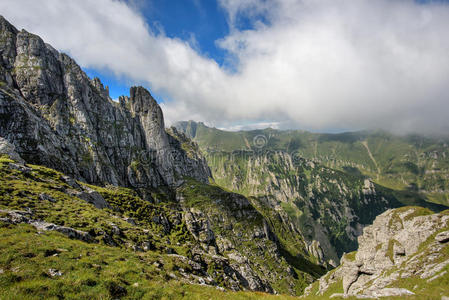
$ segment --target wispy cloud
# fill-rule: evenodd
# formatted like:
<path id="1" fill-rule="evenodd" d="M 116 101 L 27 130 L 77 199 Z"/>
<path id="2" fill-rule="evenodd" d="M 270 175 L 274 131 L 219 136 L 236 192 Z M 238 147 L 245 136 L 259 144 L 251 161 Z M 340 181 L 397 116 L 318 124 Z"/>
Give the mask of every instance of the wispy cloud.
<path id="1" fill-rule="evenodd" d="M 280 122 L 252 122 L 254 123 L 244 124 L 237 124 L 228 126 L 220 127 L 218 129 L 230 131 L 252 130 L 259 129 L 271 128 L 274 129 L 280 129 Z"/>
<path id="2" fill-rule="evenodd" d="M 221 4 L 228 14 L 230 34 L 217 43 L 238 60 L 234 72 L 229 72 L 210 58 L 204 57 L 192 48 L 189 41 L 169 38 L 151 30 L 135 7 L 123 2 L 108 0 L 87 1 L 29 0 L 3 0 L 0 4 L 0 12 L 16 25 L 38 34 L 58 49 L 68 52 L 83 66 L 105 68 L 138 82 L 146 82 L 154 90 L 169 94 L 173 100 L 162 105 L 166 116 L 169 120 L 193 119 L 206 121 L 219 127 L 265 120 L 311 129 L 334 128 L 382 128 L 400 132 L 447 132 L 449 127 L 449 5 L 443 2 L 418 3 L 411 0 L 271 0 L 221 0 Z M 250 30 L 239 30 L 239 18 L 246 18 L 252 25 Z"/>

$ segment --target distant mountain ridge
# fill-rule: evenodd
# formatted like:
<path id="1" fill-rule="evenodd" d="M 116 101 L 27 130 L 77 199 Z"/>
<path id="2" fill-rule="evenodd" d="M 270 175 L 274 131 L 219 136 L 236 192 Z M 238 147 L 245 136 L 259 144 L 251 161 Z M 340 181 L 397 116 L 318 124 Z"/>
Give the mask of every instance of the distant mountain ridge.
<path id="1" fill-rule="evenodd" d="M 370 177 L 375 182 L 392 189 L 420 192 L 427 201 L 449 205 L 449 138 L 426 137 L 415 135 L 410 135 L 402 137 L 393 135 L 383 131 L 371 131 L 351 132 L 335 134 L 314 133 L 298 130 L 282 130 L 268 129 L 231 132 L 208 127 L 204 123 L 191 121 L 177 122 L 176 127 L 195 140 L 202 149 L 225 151 L 244 150 L 257 150 L 253 142 L 254 137 L 260 137 L 264 138 L 263 150 L 278 151 L 284 151 L 292 155 L 311 160 L 331 168 L 343 171 L 349 174 Z"/>
<path id="2" fill-rule="evenodd" d="M 304 236 L 309 250 L 319 257 L 319 262 L 335 264 L 344 252 L 350 252 L 357 249 L 357 237 L 361 234 L 363 227 L 372 223 L 376 216 L 388 209 L 408 205 L 416 205 L 428 207 L 436 211 L 445 210 L 447 206 L 427 202 L 424 195 L 412 190 L 394 190 L 376 183 L 377 177 L 369 178 L 370 170 L 376 165 L 364 165 L 363 160 L 371 161 L 370 155 L 366 153 L 364 140 L 379 133 L 350 133 L 337 135 L 315 134 L 299 131 L 280 131 L 272 129 L 234 132 L 229 132 L 207 127 L 202 123 L 190 122 L 178 122 L 177 128 L 193 138 L 199 145 L 211 169 L 215 182 L 224 187 L 247 196 L 256 198 L 277 211 L 283 211 L 289 216 L 291 225 Z M 348 152 L 332 159 L 319 154 L 332 148 L 344 149 Z M 309 153 L 310 147 L 306 142 L 312 140 L 317 149 L 315 158 L 305 157 L 301 153 Z M 348 160 L 353 153 L 356 161 Z"/>

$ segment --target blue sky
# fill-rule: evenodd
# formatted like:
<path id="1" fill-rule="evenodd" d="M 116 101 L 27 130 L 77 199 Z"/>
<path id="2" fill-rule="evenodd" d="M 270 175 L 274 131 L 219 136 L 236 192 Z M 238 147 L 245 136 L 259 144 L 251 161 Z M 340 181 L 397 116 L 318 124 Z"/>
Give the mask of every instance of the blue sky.
<path id="1" fill-rule="evenodd" d="M 138 8 L 149 26 L 156 32 L 162 30 L 167 37 L 174 38 L 178 38 L 187 41 L 199 52 L 203 55 L 212 59 L 222 66 L 227 64 L 226 59 L 226 51 L 216 45 L 216 41 L 226 36 L 229 32 L 226 13 L 219 3 L 213 0 L 153 0 L 147 1 L 129 2 Z M 105 85 L 109 86 L 110 94 L 113 99 L 117 99 L 120 95 L 129 95 L 129 87 L 136 83 L 128 80 L 124 77 L 116 77 L 110 70 L 87 68 L 83 68 L 89 77 L 99 77 Z M 170 98 L 167 93 L 153 91 L 153 95 L 159 103 Z M 251 28 L 251 23 L 245 18 L 240 18 L 239 27 L 247 29 Z M 146 85 L 143 81 L 141 84 Z"/>
<path id="2" fill-rule="evenodd" d="M 400 133 L 449 133 L 449 100 L 449 1 L 409 0 L 150 0 L 83 0 L 71 1 L 49 0 L 1 0 L 0 7 L 1 14 L 17 27 L 37 34 L 58 50 L 71 55 L 90 77 L 98 76 L 109 87 L 112 98 L 128 94 L 130 85 L 144 85 L 162 106 L 167 126 L 177 121 L 191 119 L 222 128 L 246 128 L 266 126 L 323 131 L 370 129 L 385 129 Z"/>
<path id="3" fill-rule="evenodd" d="M 142 11 L 148 24 L 154 28 L 160 26 L 167 36 L 173 38 L 178 38 L 189 41 L 193 38 L 197 42 L 193 47 L 199 47 L 200 52 L 212 58 L 221 64 L 224 62 L 225 51 L 216 46 L 215 41 L 225 36 L 229 31 L 225 12 L 216 1 L 212 0 L 153 0 L 150 4 L 142 5 Z"/>
<path id="4" fill-rule="evenodd" d="M 217 41 L 229 34 L 230 30 L 228 16 L 226 11 L 216 0 L 144 0 L 142 1 L 128 1 L 131 6 L 140 11 L 146 22 L 151 29 L 159 34 L 159 30 L 167 37 L 186 41 L 200 54 L 213 60 L 223 67 L 234 72 L 234 65 L 233 55 L 224 49 L 217 45 Z M 86 67 L 83 69 L 89 77 L 99 77 L 105 85 L 109 86 L 110 94 L 113 99 L 117 99 L 120 95 L 129 95 L 129 86 L 139 84 L 138 82 L 128 80 L 125 76 L 117 76 L 108 69 L 98 69 Z M 236 30 L 249 30 L 254 29 L 254 24 L 256 21 L 268 23 L 263 14 L 257 14 L 250 17 L 244 14 L 239 14 L 236 21 L 233 25 Z M 170 94 L 160 91 L 151 92 L 158 102 L 170 101 Z M 145 86 L 145 82 L 140 83 Z"/>

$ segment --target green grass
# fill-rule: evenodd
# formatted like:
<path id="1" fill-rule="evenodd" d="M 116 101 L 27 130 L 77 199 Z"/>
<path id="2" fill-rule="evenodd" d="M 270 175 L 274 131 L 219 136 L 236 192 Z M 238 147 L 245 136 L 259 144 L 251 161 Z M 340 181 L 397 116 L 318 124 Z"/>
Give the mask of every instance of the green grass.
<path id="1" fill-rule="evenodd" d="M 347 260 L 351 261 L 355 261 L 356 255 L 357 252 L 355 251 L 348 253 L 344 256 Z"/>
<path id="2" fill-rule="evenodd" d="M 191 285 L 171 280 L 168 274 L 176 272 L 170 263 L 171 257 L 152 252 L 140 253 L 125 251 L 119 248 L 85 243 L 69 239 L 58 233 L 52 232 L 38 233 L 31 225 L 8 225 L 0 222 L 0 269 L 3 271 L 0 276 L 1 299 L 115 299 L 119 297 L 126 299 L 258 299 L 295 299 L 289 296 L 276 296 L 263 293 L 239 292 L 223 292 L 214 288 L 197 285 Z M 49 268 L 61 271 L 63 275 L 53 277 L 49 276 Z M 154 262 L 162 262 L 160 268 L 155 266 Z"/>
<path id="3" fill-rule="evenodd" d="M 198 274 L 190 266 L 168 253 L 176 253 L 191 259 L 193 248 L 200 246 L 187 229 L 183 219 L 181 206 L 163 190 L 151 190 L 153 197 L 163 201 L 156 203 L 143 200 L 136 191 L 127 188 L 110 186 L 101 187 L 78 182 L 85 189 L 96 190 L 110 204 L 111 209 L 98 209 L 85 201 L 71 195 L 81 189 L 68 186 L 60 172 L 38 165 L 27 165 L 28 170 L 23 172 L 12 167 L 13 161 L 3 155 L 0 159 L 0 209 L 13 210 L 31 210 L 34 218 L 88 232 L 95 237 L 95 242 L 91 244 L 69 239 L 59 233 L 51 232 L 37 233 L 33 226 L 15 225 L 0 224 L 0 270 L 0 288 L 4 292 L 5 299 L 73 299 L 77 298 L 110 299 L 120 296 L 130 299 L 208 299 L 211 295 L 220 299 L 251 299 L 259 297 L 270 299 L 275 296 L 258 293 L 238 293 L 222 292 L 214 288 L 190 285 L 172 279 L 171 273 L 182 279 L 181 269 L 188 274 Z M 187 178 L 185 184 L 177 191 L 184 196 L 183 208 L 202 210 L 210 220 L 215 234 L 229 239 L 237 251 L 250 259 L 250 264 L 258 275 L 275 274 L 270 284 L 277 292 L 301 294 L 306 285 L 319 274 L 312 270 L 317 267 L 299 255 L 302 245 L 299 240 L 285 248 L 289 232 L 283 232 L 284 245 L 279 245 L 281 257 L 276 261 L 268 249 L 276 249 L 273 241 L 253 238 L 252 233 L 256 230 L 263 231 L 263 216 L 243 196 L 230 193 L 215 185 L 202 184 Z M 213 259 L 204 257 L 208 274 L 212 275 L 218 285 L 223 285 L 224 266 L 215 264 Z M 133 247 L 149 241 L 152 250 L 143 252 L 134 252 Z M 53 277 L 49 276 L 49 269 L 59 269 L 64 275 Z M 41 194 L 49 196 L 53 201 L 42 200 Z M 136 225 L 126 222 L 124 218 L 132 218 Z M 294 277 L 286 271 L 293 265 Z M 114 233 L 114 226 L 120 227 L 120 234 Z M 160 218 L 168 220 L 170 226 L 166 226 Z M 153 266 L 154 261 L 161 262 L 161 267 Z M 276 299 L 291 299 L 283 296 Z"/>
<path id="4" fill-rule="evenodd" d="M 415 217 L 422 216 L 430 215 L 434 213 L 430 209 L 422 207 L 413 207 L 413 212 L 412 212 L 408 214 L 404 217 L 404 221 L 408 221 L 414 219 Z M 409 207 L 404 207 L 396 210 L 397 213 L 403 213 L 401 212 L 406 211 L 411 208 Z"/>
<path id="5" fill-rule="evenodd" d="M 394 263 L 394 245 L 400 245 L 400 244 L 397 240 L 393 239 L 390 239 L 388 242 L 387 252 L 386 253 L 386 257 L 388 257 L 391 262 Z"/>
<path id="6" fill-rule="evenodd" d="M 174 228 L 167 232 L 163 225 L 152 222 L 154 216 L 165 215 L 170 219 L 169 212 L 176 213 L 175 209 L 170 207 L 170 203 L 158 205 L 140 199 L 134 191 L 124 188 L 112 187 L 104 188 L 86 185 L 99 191 L 112 207 L 112 210 L 100 210 L 83 200 L 68 195 L 73 189 L 64 181 L 61 173 L 41 166 L 29 165 L 30 173 L 25 173 L 8 167 L 11 160 L 3 157 L 0 161 L 0 208 L 23 210 L 27 208 L 33 210 L 34 218 L 61 225 L 93 233 L 99 242 L 104 242 L 105 233 L 112 237 L 112 223 L 120 227 L 123 234 L 119 237 L 113 237 L 113 242 L 123 247 L 128 243 L 136 244 L 150 240 L 156 249 L 163 251 L 166 247 L 166 236 L 173 239 L 174 244 L 180 242 L 187 243 L 186 230 L 180 223 L 180 228 Z M 135 218 L 137 222 L 141 222 L 142 227 L 130 225 L 121 218 L 125 216 Z M 40 200 L 41 193 L 50 196 L 54 202 Z M 186 248 L 180 247 L 180 251 Z"/>

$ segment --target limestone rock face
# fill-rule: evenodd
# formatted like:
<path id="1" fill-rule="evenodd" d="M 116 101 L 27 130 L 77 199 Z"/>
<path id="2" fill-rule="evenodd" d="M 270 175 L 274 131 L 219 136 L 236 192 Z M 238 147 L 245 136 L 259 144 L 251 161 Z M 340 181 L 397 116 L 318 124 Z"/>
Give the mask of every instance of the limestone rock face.
<path id="1" fill-rule="evenodd" d="M 23 164 L 25 162 L 24 161 L 16 151 L 14 145 L 10 144 L 8 141 L 1 137 L 0 138 L 0 155 L 6 155 L 8 156 L 15 161 L 16 161 Z"/>
<path id="2" fill-rule="evenodd" d="M 58 63 L 59 55 L 51 46 L 47 45 L 37 36 L 23 30 L 16 35 L 16 57 L 15 57 L 13 77 L 23 96 L 29 101 L 36 104 L 46 105 L 51 105 L 56 99 L 64 96 L 64 91 L 63 72 L 61 68 L 61 64 Z"/>
<path id="3" fill-rule="evenodd" d="M 257 196 L 260 202 L 271 207 L 271 211 L 275 211 L 292 232 L 302 237 L 310 256 L 317 260 L 323 266 L 337 266 L 342 253 L 355 250 L 357 246 L 357 239 L 365 225 L 370 224 L 376 216 L 389 208 L 400 206 L 395 199 L 391 199 L 376 190 L 375 184 L 370 180 L 351 179 L 339 172 L 314 163 L 310 161 L 283 151 L 237 151 L 230 152 L 206 150 L 206 158 L 211 168 L 216 182 L 234 191 Z"/>
<path id="4" fill-rule="evenodd" d="M 188 229 L 197 240 L 205 245 L 209 245 L 215 241 L 214 233 L 211 229 L 210 222 L 202 212 L 196 209 L 190 209 L 184 216 L 186 223 Z"/>
<path id="5" fill-rule="evenodd" d="M 177 189 L 178 202 L 183 206 L 183 216 L 187 229 L 202 247 L 196 251 L 203 251 L 208 253 L 216 263 L 225 266 L 223 277 L 226 281 L 239 283 L 245 289 L 275 293 L 280 279 L 285 285 L 284 293 L 295 294 L 295 278 L 304 276 L 308 283 L 313 280 L 311 269 L 318 270 L 323 274 L 324 269 L 310 263 L 299 270 L 289 266 L 282 253 L 285 249 L 279 237 L 273 230 L 273 225 L 266 220 L 252 204 L 250 200 L 239 194 L 225 192 L 215 188 L 210 188 L 205 191 L 198 190 L 195 185 L 186 184 Z M 213 196 L 210 201 L 203 201 L 205 193 Z M 197 190 L 192 196 L 191 189 Z M 305 259 L 299 256 L 294 259 Z M 294 243 L 300 243 L 298 238 Z"/>
<path id="6" fill-rule="evenodd" d="M 89 188 L 85 187 L 82 187 L 83 191 L 81 192 L 75 192 L 73 195 L 87 202 L 92 204 L 96 207 L 100 209 L 107 208 L 111 208 L 109 204 L 105 200 L 99 193 Z"/>
<path id="7" fill-rule="evenodd" d="M 447 272 L 443 270 L 449 263 L 449 258 L 446 254 L 449 239 L 445 239 L 449 225 L 449 215 L 445 212 L 434 214 L 425 209 L 417 207 L 406 207 L 398 209 L 389 210 L 377 217 L 372 225 L 365 227 L 362 235 L 358 238 L 359 246 L 357 253 L 343 255 L 340 266 L 333 272 L 322 277 L 319 281 L 319 294 L 324 294 L 331 284 L 335 284 L 340 280 L 342 280 L 344 294 L 360 297 L 373 297 L 413 295 L 415 292 L 402 288 L 394 287 L 395 282 L 409 278 L 413 276 L 430 282 L 439 276 L 444 276 Z M 306 292 L 307 296 L 311 291 L 310 287 Z M 419 288 L 417 284 L 415 288 Z"/>
<path id="8" fill-rule="evenodd" d="M 442 232 L 437 235 L 436 234 L 435 240 L 436 240 L 441 243 L 445 243 L 449 242 L 449 231 L 446 231 Z"/>
<path id="9" fill-rule="evenodd" d="M 179 185 L 183 176 L 188 176 L 207 183 L 211 174 L 209 169 L 199 154 L 194 158 L 188 157 L 176 138 L 166 133 L 162 111 L 157 103 L 148 91 L 141 87 L 131 87 L 130 97 L 122 97 L 118 103 L 111 100 L 108 91 L 98 78 L 89 79 L 75 61 L 44 43 L 41 38 L 22 30 L 20 32 L 0 16 L 1 37 L 0 43 L 0 136 L 15 146 L 15 150 L 26 162 L 44 165 L 59 170 L 68 175 L 77 179 L 96 184 L 106 183 L 142 189 Z"/>

